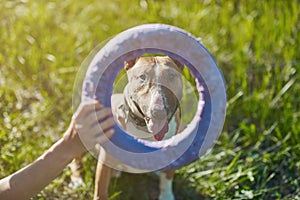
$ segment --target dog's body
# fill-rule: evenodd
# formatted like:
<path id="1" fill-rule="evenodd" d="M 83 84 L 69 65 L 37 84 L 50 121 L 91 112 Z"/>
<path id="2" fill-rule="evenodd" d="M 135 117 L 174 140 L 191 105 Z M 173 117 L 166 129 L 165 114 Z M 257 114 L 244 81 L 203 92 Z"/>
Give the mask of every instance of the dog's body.
<path id="1" fill-rule="evenodd" d="M 173 136 L 179 132 L 180 116 L 179 102 L 182 97 L 182 73 L 183 65 L 176 61 L 168 57 L 142 57 L 126 62 L 124 67 L 127 73 L 128 83 L 125 88 L 123 94 L 113 94 L 111 103 L 114 116 L 120 126 L 133 136 L 147 140 L 154 140 L 159 141 Z M 98 162 L 95 181 L 95 190 L 94 199 L 107 199 L 108 195 L 108 190 L 112 171 L 111 167 L 118 166 L 117 169 L 127 171 L 135 170 L 137 172 L 143 172 L 125 165 L 111 157 L 108 153 L 101 149 L 99 157 L 103 162 Z M 175 170 L 168 170 L 160 173 L 160 183 L 159 187 L 160 191 L 159 200 L 173 200 L 172 181 Z"/>
<path id="2" fill-rule="evenodd" d="M 114 94 L 112 97 L 112 106 L 114 117 L 123 128 L 129 133 L 135 137 L 150 140 L 160 140 L 165 139 L 174 135 L 178 132 L 180 121 L 179 102 L 182 97 L 182 80 L 181 73 L 184 66 L 168 57 L 144 57 L 132 60 L 125 63 L 125 69 L 127 70 L 128 82 L 124 90 L 123 94 Z M 97 168 L 95 198 L 106 199 L 107 197 L 111 169 L 99 161 Z M 172 188 L 172 180 L 175 170 L 168 170 L 160 174 L 160 194 L 159 199 L 170 200 L 174 199 Z M 112 166 L 115 164 L 121 165 L 102 150 L 100 154 L 101 159 Z M 123 165 L 124 168 L 129 167 Z"/>

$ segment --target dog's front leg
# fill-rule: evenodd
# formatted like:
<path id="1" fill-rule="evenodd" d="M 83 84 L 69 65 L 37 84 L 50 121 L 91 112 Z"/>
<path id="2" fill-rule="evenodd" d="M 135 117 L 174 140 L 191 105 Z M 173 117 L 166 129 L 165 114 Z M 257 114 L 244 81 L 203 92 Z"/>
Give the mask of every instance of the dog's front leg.
<path id="1" fill-rule="evenodd" d="M 82 176 L 82 170 L 83 168 L 81 160 L 82 161 L 83 154 L 82 156 L 76 157 L 69 165 L 69 166 L 71 170 L 71 174 L 72 172 L 70 179 L 71 177 L 71 181 L 69 185 L 72 189 L 75 189 L 85 184 L 84 183 Z"/>
<path id="2" fill-rule="evenodd" d="M 172 186 L 173 180 L 173 176 L 175 172 L 175 170 L 166 170 L 168 171 L 160 172 L 160 176 L 159 189 L 160 189 L 159 200 L 175 200 L 175 198 L 173 192 Z"/>
<path id="3" fill-rule="evenodd" d="M 112 169 L 104 164 L 103 162 L 99 161 L 98 160 L 97 166 L 95 178 L 95 187 L 94 196 L 94 200 L 107 200 L 108 198 L 109 185 L 110 183 Z M 101 151 L 100 154 L 105 152 Z"/>

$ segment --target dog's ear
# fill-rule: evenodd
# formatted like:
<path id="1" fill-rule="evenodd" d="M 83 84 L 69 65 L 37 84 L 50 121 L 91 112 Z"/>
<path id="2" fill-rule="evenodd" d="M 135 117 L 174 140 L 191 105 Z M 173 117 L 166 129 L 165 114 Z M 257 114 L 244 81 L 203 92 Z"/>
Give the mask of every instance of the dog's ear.
<path id="1" fill-rule="evenodd" d="M 180 71 L 182 71 L 184 67 L 184 65 L 182 63 L 175 59 L 171 58 L 173 61 L 177 66 Z"/>
<path id="2" fill-rule="evenodd" d="M 137 58 L 131 59 L 133 60 L 125 61 L 124 64 L 124 69 L 127 70 L 128 70 L 133 67 L 139 58 L 138 56 Z"/>

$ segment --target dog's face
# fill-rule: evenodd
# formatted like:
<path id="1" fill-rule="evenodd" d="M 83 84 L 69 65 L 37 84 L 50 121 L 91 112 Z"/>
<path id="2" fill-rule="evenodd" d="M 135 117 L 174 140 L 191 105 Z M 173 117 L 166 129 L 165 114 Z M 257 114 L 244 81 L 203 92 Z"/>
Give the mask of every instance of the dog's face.
<path id="1" fill-rule="evenodd" d="M 152 134 L 156 140 L 162 140 L 164 136 L 168 131 L 168 124 L 178 107 L 182 96 L 182 78 L 181 73 L 183 68 L 182 64 L 168 57 L 142 57 L 126 62 L 125 63 L 125 69 L 127 70 L 128 82 L 124 93 L 130 108 L 134 113 L 136 115 L 144 119 L 147 126 L 148 132 Z"/>

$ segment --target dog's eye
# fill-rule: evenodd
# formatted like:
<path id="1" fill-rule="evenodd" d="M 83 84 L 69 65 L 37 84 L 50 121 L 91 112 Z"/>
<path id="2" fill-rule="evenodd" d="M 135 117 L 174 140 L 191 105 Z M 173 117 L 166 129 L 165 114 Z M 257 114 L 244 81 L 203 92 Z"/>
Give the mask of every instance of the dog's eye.
<path id="1" fill-rule="evenodd" d="M 147 76 L 144 74 L 142 74 L 138 76 L 139 80 L 144 81 L 146 80 Z"/>

